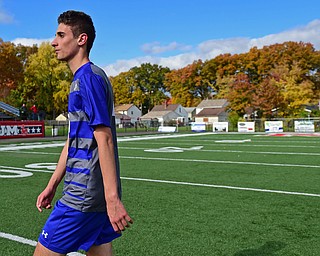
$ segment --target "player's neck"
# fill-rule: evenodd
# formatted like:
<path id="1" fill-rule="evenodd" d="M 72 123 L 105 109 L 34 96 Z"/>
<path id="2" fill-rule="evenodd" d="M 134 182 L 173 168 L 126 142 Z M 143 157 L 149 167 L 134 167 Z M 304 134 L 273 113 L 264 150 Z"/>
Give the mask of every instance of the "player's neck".
<path id="1" fill-rule="evenodd" d="M 73 60 L 68 61 L 68 65 L 73 74 L 75 74 L 76 71 L 82 66 L 90 61 L 88 57 L 89 56 L 83 55 L 85 56 L 78 55 L 76 56 L 72 59 Z"/>

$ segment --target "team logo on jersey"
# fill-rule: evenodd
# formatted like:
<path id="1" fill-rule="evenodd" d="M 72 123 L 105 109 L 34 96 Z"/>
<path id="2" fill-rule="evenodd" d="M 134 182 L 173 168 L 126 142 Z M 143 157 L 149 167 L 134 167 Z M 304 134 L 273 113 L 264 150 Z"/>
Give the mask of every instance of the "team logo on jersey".
<path id="1" fill-rule="evenodd" d="M 47 231 L 46 233 L 45 230 L 42 231 L 42 235 L 46 240 L 48 236 L 48 235 Z"/>

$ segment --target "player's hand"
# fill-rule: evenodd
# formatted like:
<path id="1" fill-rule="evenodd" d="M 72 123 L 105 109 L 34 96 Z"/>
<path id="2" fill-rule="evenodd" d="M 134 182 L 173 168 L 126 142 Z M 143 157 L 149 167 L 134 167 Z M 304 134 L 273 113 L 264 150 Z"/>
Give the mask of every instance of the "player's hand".
<path id="1" fill-rule="evenodd" d="M 130 227 L 130 224 L 133 224 L 133 220 L 131 218 L 128 214 L 123 204 L 120 200 L 120 199 L 113 202 L 107 202 L 107 212 L 112 226 L 115 231 L 119 233 Z"/>
<path id="2" fill-rule="evenodd" d="M 42 213 L 42 209 L 48 209 L 52 208 L 52 207 L 51 203 L 53 198 L 55 194 L 55 191 L 51 190 L 47 188 L 38 196 L 36 204 L 36 206 L 40 213 L 41 211 Z"/>

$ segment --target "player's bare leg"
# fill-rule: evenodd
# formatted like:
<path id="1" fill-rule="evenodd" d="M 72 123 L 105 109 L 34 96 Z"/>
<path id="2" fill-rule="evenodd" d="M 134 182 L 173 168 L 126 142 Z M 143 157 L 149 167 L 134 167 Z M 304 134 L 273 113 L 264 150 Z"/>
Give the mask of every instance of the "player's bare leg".
<path id="1" fill-rule="evenodd" d="M 53 252 L 45 247 L 40 243 L 37 243 L 36 248 L 34 252 L 34 255 L 32 256 L 63 256 L 66 254 L 61 254 Z"/>
<path id="2" fill-rule="evenodd" d="M 104 244 L 97 246 L 92 246 L 89 250 L 86 255 L 89 256 L 112 256 L 112 242 Z"/>

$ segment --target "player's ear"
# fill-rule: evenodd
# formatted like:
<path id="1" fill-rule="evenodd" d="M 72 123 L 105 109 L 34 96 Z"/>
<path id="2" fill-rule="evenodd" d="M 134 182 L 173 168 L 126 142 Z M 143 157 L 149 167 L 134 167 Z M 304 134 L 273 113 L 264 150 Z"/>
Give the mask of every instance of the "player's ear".
<path id="1" fill-rule="evenodd" d="M 81 33 L 78 38 L 78 43 L 81 47 L 82 45 L 83 47 L 84 43 L 85 45 L 88 39 L 88 35 L 85 33 Z"/>

